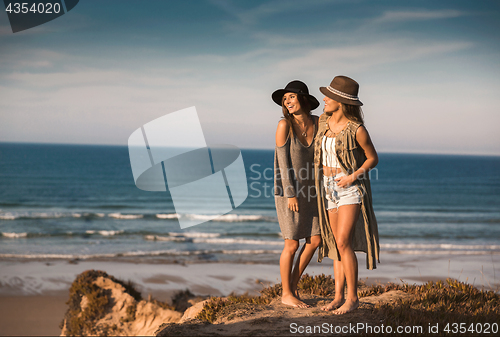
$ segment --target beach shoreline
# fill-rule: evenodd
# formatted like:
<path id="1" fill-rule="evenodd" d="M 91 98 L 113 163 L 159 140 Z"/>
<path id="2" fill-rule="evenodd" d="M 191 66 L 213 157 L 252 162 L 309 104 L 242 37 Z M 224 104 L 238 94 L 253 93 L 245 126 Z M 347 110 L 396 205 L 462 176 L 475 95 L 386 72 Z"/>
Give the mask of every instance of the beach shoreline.
<path id="1" fill-rule="evenodd" d="M 82 272 L 90 269 L 101 270 L 121 280 L 132 281 L 145 299 L 150 295 L 158 300 L 169 302 L 172 295 L 177 292 L 188 289 L 195 295 L 208 296 L 226 296 L 232 293 L 256 295 L 265 287 L 280 282 L 278 264 L 234 263 L 214 263 L 172 264 L 123 262 L 119 260 L 111 261 L 25 260 L 0 260 L 0 324 L 3 328 L 0 335 L 51 335 L 60 333 L 59 325 L 67 308 L 68 291 L 76 276 Z M 375 270 L 365 270 L 364 265 L 364 254 L 359 254 L 359 279 L 369 285 L 374 284 L 400 283 L 419 284 L 451 278 L 473 285 L 480 289 L 499 291 L 500 283 L 496 269 L 500 264 L 500 255 L 427 255 L 381 254 L 381 262 Z M 327 259 L 318 264 L 314 259 L 306 270 L 309 275 L 332 274 L 331 260 Z"/>

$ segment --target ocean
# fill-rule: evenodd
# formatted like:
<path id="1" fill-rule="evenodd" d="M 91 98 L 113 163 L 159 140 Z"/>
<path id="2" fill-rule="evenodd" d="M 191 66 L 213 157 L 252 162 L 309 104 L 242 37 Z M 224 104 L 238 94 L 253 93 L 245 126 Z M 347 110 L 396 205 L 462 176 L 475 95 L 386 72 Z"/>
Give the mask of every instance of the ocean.
<path id="1" fill-rule="evenodd" d="M 181 230 L 169 192 L 148 192 L 140 190 L 134 184 L 127 146 L 111 146 L 0 143 L 0 258 L 17 260 L 36 259 L 113 260 L 117 259 L 163 263 L 234 262 L 277 263 L 283 244 L 277 219 L 272 190 L 273 150 L 242 149 L 250 195 L 243 204 L 230 213 L 208 222 Z M 371 173 L 374 208 L 378 220 L 382 259 L 384 254 L 476 254 L 481 255 L 500 254 L 500 157 L 379 153 L 379 165 Z M 209 214 L 188 214 L 191 219 L 205 219 Z"/>

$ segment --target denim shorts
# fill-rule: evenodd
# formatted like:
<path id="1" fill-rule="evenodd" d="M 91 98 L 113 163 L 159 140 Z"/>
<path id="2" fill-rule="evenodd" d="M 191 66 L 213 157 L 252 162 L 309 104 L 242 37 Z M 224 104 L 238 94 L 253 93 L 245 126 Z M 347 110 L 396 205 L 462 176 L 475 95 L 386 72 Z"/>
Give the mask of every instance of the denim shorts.
<path id="1" fill-rule="evenodd" d="M 323 176 L 323 184 L 324 184 L 326 200 L 325 201 L 327 210 L 333 209 L 341 206 L 355 204 L 361 204 L 362 197 L 356 185 L 352 185 L 346 188 L 338 187 L 335 179 L 346 175 L 342 172 L 341 172 L 334 176 Z"/>

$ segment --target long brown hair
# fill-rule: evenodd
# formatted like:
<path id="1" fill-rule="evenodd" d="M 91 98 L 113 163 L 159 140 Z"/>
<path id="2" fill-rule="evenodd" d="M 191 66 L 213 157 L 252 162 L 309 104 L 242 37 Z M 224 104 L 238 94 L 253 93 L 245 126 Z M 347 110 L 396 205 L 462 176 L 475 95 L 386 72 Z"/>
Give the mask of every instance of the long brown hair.
<path id="1" fill-rule="evenodd" d="M 309 118 L 311 118 L 311 106 L 309 101 L 304 95 L 298 94 L 296 93 L 298 101 L 299 101 L 302 110 L 307 113 Z M 292 126 L 293 124 L 294 117 L 290 114 L 287 108 L 284 103 L 285 103 L 285 95 L 283 95 L 282 100 L 282 110 L 284 118 L 289 122 L 289 124 L 292 134 L 295 134 Z"/>
<path id="2" fill-rule="evenodd" d="M 363 112 L 360 106 L 353 105 L 341 103 L 342 110 L 344 114 L 349 120 L 362 124 L 364 124 Z"/>

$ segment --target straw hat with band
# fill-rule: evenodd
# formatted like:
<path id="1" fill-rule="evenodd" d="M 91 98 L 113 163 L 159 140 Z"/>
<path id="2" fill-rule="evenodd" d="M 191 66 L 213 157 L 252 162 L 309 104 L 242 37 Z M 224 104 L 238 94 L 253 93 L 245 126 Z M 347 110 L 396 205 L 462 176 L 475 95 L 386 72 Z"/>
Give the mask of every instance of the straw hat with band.
<path id="1" fill-rule="evenodd" d="M 336 76 L 331 82 L 328 87 L 320 87 L 320 91 L 326 96 L 338 102 L 346 104 L 353 105 L 361 106 L 364 104 L 358 99 L 359 84 L 351 78 L 344 76 Z"/>
<path id="2" fill-rule="evenodd" d="M 309 94 L 308 88 L 306 84 L 298 80 L 295 80 L 288 83 L 284 89 L 279 89 L 272 93 L 272 100 L 277 104 L 281 106 L 282 104 L 282 99 L 284 94 L 290 92 L 305 96 L 308 100 L 310 104 L 312 110 L 316 109 L 319 105 L 318 100 L 313 96 Z"/>

